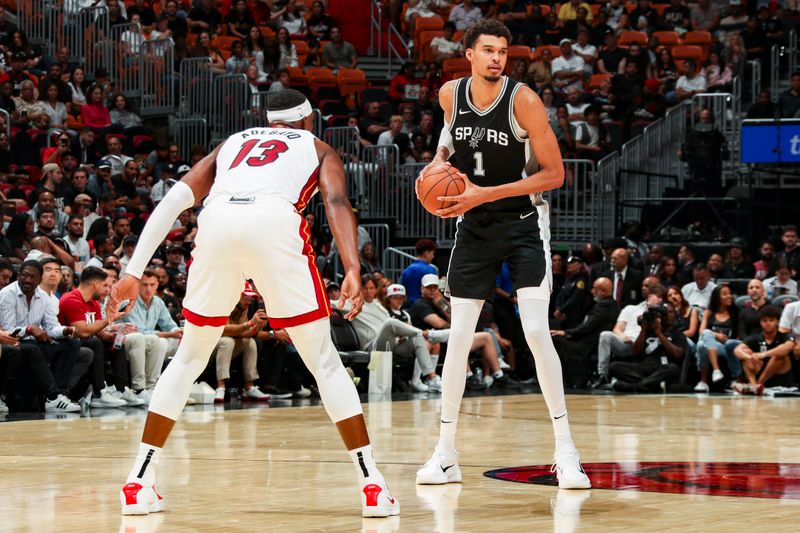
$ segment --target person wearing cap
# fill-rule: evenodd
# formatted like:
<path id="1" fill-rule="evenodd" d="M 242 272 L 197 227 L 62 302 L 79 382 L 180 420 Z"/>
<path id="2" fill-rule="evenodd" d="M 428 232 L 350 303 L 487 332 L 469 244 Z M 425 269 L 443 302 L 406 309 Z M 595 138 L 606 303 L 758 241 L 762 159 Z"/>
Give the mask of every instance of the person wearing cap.
<path id="1" fill-rule="evenodd" d="M 392 350 L 394 354 L 407 355 L 413 350 L 416 356 L 410 383 L 412 389 L 418 392 L 441 392 L 441 379 L 435 372 L 439 357 L 438 352 L 439 347 L 432 336 L 430 330 L 423 330 L 423 336 L 427 339 L 426 350 L 418 350 L 413 341 L 409 342 L 407 337 Z M 407 310 L 403 309 L 406 297 L 406 288 L 400 284 L 391 284 L 386 291 L 386 307 L 390 317 L 411 326 L 411 317 Z M 424 375 L 424 381 L 419 378 Z M 427 358 L 424 351 L 428 351 Z"/>
<path id="2" fill-rule="evenodd" d="M 166 164 L 161 167 L 160 178 L 158 182 L 154 184 L 150 192 L 150 197 L 154 204 L 157 205 L 177 181 L 176 176 L 176 168 L 171 164 Z"/>
<path id="3" fill-rule="evenodd" d="M 582 90 L 583 85 L 583 81 L 585 73 L 585 63 L 583 59 L 572 51 L 572 43 L 570 39 L 564 38 L 558 43 L 562 54 L 553 60 L 551 66 L 554 80 L 553 85 L 556 89 L 566 93 L 572 89 Z"/>
<path id="4" fill-rule="evenodd" d="M 63 198 L 65 187 L 63 183 L 63 173 L 59 165 L 54 163 L 49 163 L 42 166 L 42 177 L 35 188 L 34 198 L 38 198 L 39 191 L 46 190 L 52 193 L 56 198 L 56 205 L 59 209 L 63 209 Z"/>
<path id="5" fill-rule="evenodd" d="M 104 158 L 112 165 L 112 176 L 116 177 L 122 174 L 126 163 L 133 160 L 133 158 L 123 153 L 123 144 L 119 137 L 113 136 L 107 137 L 106 144 L 107 153 Z"/>
<path id="6" fill-rule="evenodd" d="M 98 160 L 95 166 L 96 172 L 89 182 L 89 187 L 95 195 L 100 196 L 105 193 L 113 196 L 115 200 L 115 208 L 116 206 L 116 196 L 113 190 L 113 185 L 111 180 L 112 172 L 112 163 L 105 158 L 103 158 Z"/>
<path id="7" fill-rule="evenodd" d="M 450 308 L 440 289 L 440 281 L 437 274 L 427 274 L 421 280 L 422 296 L 414 303 L 409 312 L 412 318 L 412 325 L 420 329 L 429 329 L 433 331 L 434 335 L 429 332 L 428 338 L 441 342 L 447 342 L 450 335 L 450 323 L 451 319 Z M 500 368 L 498 354 L 494 339 L 489 333 L 482 331 L 474 333 L 470 351 L 481 350 L 482 356 L 482 367 L 486 374 L 484 379 L 472 371 L 467 362 L 466 385 L 470 390 L 482 390 L 493 385 L 501 387 L 513 386 L 515 384 L 503 372 Z"/>
<path id="8" fill-rule="evenodd" d="M 172 243 L 166 249 L 166 261 L 164 266 L 167 270 L 171 277 L 173 277 L 179 273 L 183 273 L 186 274 L 187 270 L 184 255 L 183 245 Z"/>
<path id="9" fill-rule="evenodd" d="M 21 83 L 26 80 L 36 84 L 38 81 L 35 76 L 29 73 L 26 67 L 27 56 L 24 52 L 18 51 L 11 54 L 11 68 L 4 72 L 0 73 L 0 84 L 7 82 L 12 82 L 12 92 L 13 96 L 19 96 L 21 89 Z"/>
<path id="10" fill-rule="evenodd" d="M 81 214 L 76 213 L 72 213 L 69 217 L 66 229 L 66 234 L 64 240 L 68 251 L 75 260 L 75 269 L 76 273 L 80 274 L 84 265 L 91 257 L 90 249 L 87 241 L 84 237 L 84 220 Z"/>
<path id="11" fill-rule="evenodd" d="M 588 304 L 589 288 L 589 280 L 584 270 L 583 258 L 578 255 L 570 255 L 567 260 L 566 276 L 564 284 L 561 289 L 555 296 L 555 310 L 550 324 L 557 329 L 568 329 L 576 326 L 583 321 Z"/>

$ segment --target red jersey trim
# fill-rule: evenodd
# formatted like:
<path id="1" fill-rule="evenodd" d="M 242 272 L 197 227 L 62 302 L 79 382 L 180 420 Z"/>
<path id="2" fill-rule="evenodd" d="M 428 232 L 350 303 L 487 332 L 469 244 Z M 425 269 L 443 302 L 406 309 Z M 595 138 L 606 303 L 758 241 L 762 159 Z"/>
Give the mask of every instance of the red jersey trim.
<path id="1" fill-rule="evenodd" d="M 320 170 L 320 166 L 318 165 L 309 178 L 301 191 L 297 203 L 293 205 L 297 211 L 300 212 L 305 208 L 313 194 L 316 190 L 318 185 L 318 178 Z"/>
<path id="2" fill-rule="evenodd" d="M 228 316 L 218 317 L 208 317 L 197 314 L 184 307 L 182 313 L 185 320 L 196 326 L 207 326 L 218 327 L 225 326 L 228 320 Z"/>

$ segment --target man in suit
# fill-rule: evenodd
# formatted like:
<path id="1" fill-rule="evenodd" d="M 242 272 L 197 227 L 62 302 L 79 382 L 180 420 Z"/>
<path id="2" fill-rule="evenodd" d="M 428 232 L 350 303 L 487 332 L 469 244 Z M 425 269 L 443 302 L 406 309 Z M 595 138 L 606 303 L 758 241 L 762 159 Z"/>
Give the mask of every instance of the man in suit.
<path id="1" fill-rule="evenodd" d="M 610 279 L 602 277 L 594 281 L 591 291 L 595 303 L 582 323 L 570 329 L 564 330 L 552 330 L 551 333 L 555 347 L 562 361 L 565 379 L 567 386 L 581 387 L 585 385 L 590 368 L 588 360 L 592 350 L 596 348 L 601 332 L 611 329 L 616 322 L 619 312 L 619 308 L 611 296 L 612 285 Z"/>
<path id="2" fill-rule="evenodd" d="M 694 268 L 696 261 L 695 254 L 693 248 L 687 245 L 680 246 L 677 256 L 679 265 L 680 264 L 682 268 L 678 271 L 677 278 L 679 285 L 683 286 L 693 281 L 694 277 Z"/>
<path id="3" fill-rule="evenodd" d="M 601 276 L 608 278 L 612 281 L 612 297 L 617 303 L 620 308 L 638 303 L 642 298 L 641 292 L 642 278 L 642 273 L 629 266 L 629 251 L 625 248 L 617 248 L 611 254 L 611 269 Z"/>
<path id="4" fill-rule="evenodd" d="M 661 245 L 655 244 L 650 247 L 648 256 L 646 257 L 643 274 L 649 276 L 659 277 L 661 270 L 661 265 L 665 252 L 664 248 Z"/>
<path id="5" fill-rule="evenodd" d="M 603 243 L 602 250 L 603 255 L 602 260 L 595 263 L 591 266 L 591 279 L 594 280 L 604 275 L 604 273 L 611 269 L 611 265 L 610 258 L 613 251 L 618 248 L 627 248 L 627 240 L 620 238 L 613 238 Z"/>

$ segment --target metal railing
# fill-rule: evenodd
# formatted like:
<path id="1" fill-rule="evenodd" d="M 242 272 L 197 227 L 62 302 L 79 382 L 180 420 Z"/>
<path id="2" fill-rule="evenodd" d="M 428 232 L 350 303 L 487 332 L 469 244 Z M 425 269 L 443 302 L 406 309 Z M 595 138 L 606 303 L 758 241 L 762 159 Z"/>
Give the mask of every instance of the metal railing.
<path id="1" fill-rule="evenodd" d="M 183 118 L 174 120 L 173 125 L 173 132 L 175 143 L 180 147 L 182 160 L 189 161 L 192 147 L 196 145 L 200 145 L 204 147 L 208 145 L 208 125 L 205 118 L 196 118 Z"/>
<path id="2" fill-rule="evenodd" d="M 110 29 L 110 38 L 97 44 L 96 49 L 100 52 L 102 65 L 109 70 L 111 78 L 115 80 L 117 89 L 127 98 L 139 98 L 142 93 L 140 59 L 141 49 L 144 37 L 141 33 L 140 25 L 132 22 L 131 24 L 117 25 Z"/>
<path id="3" fill-rule="evenodd" d="M 398 182 L 399 152 L 397 145 L 376 145 L 364 147 L 361 152 L 360 162 L 355 164 L 356 174 L 354 195 L 364 216 L 369 217 L 396 217 L 398 213 L 398 205 L 395 199 L 396 190 L 401 186 Z"/>
<path id="4" fill-rule="evenodd" d="M 447 245 L 452 243 L 454 238 L 456 219 L 452 218 L 444 219 L 430 214 L 417 199 L 414 187 L 415 180 L 425 164 L 407 164 L 400 167 L 399 177 L 393 200 L 397 206 L 398 236 L 409 239 L 424 237 L 431 238 L 441 245 Z"/>
<path id="5" fill-rule="evenodd" d="M 184 58 L 180 64 L 178 114 L 182 117 L 196 117 L 207 118 L 212 108 L 212 102 L 214 75 L 212 69 L 212 62 L 210 57 Z"/>
<path id="6" fill-rule="evenodd" d="M 784 47 L 780 44 L 773 44 L 770 50 L 770 85 L 771 97 L 773 101 L 777 100 L 780 90 L 781 64 L 781 60 L 784 56 Z"/>
<path id="7" fill-rule="evenodd" d="M 51 36 L 49 31 L 50 25 L 50 19 L 48 9 L 51 5 L 50 0 L 18 0 L 17 4 L 18 8 L 17 11 L 20 30 L 24 31 L 30 43 L 36 45 L 45 45 Z M 74 2 L 77 4 L 77 0 L 70 0 Z"/>
<path id="8" fill-rule="evenodd" d="M 758 95 L 761 91 L 761 64 L 760 60 L 756 59 L 757 60 L 747 61 L 750 68 L 750 102 L 753 103 L 757 101 Z"/>
<path id="9" fill-rule="evenodd" d="M 214 77 L 212 96 L 212 106 L 209 118 L 212 140 L 222 141 L 232 134 L 245 129 L 246 118 L 250 112 L 249 105 L 251 98 L 251 94 L 245 74 L 232 74 Z"/>
<path id="10" fill-rule="evenodd" d="M 381 264 L 384 270 L 385 276 L 398 284 L 402 273 L 416 258 L 414 247 L 390 247 L 383 250 Z"/>
<path id="11" fill-rule="evenodd" d="M 550 205 L 550 225 L 551 239 L 559 241 L 566 241 L 574 243 L 586 241 L 593 241 L 597 238 L 596 231 L 595 211 L 597 206 L 595 182 L 595 165 L 593 161 L 580 159 L 564 160 L 565 176 L 565 182 L 561 188 L 550 191 L 544 195 Z"/>
<path id="12" fill-rule="evenodd" d="M 379 0 L 372 0 L 370 7 L 370 45 L 368 49 L 368 55 L 375 56 L 379 58 L 382 57 L 382 15 L 383 7 Z"/>
<path id="13" fill-rule="evenodd" d="M 621 158 L 619 152 L 615 152 L 598 161 L 596 169 L 595 184 L 597 206 L 596 210 L 597 232 L 598 239 L 604 240 L 613 237 L 616 229 L 617 205 L 616 201 L 617 183 Z"/>
<path id="14" fill-rule="evenodd" d="M 169 114 L 175 110 L 175 99 L 178 88 L 178 78 L 174 70 L 174 42 L 170 39 L 159 39 L 144 42 L 141 46 L 139 67 L 141 79 L 141 100 L 139 113 L 143 116 Z"/>
<path id="15" fill-rule="evenodd" d="M 388 60 L 387 65 L 387 77 L 391 77 L 393 74 L 392 68 L 393 62 L 393 58 L 397 60 L 398 63 L 403 63 L 411 60 L 411 51 L 407 44 L 405 39 L 393 24 L 390 23 L 388 27 L 388 47 L 387 56 Z M 393 38 L 397 40 L 401 44 L 400 48 L 404 49 L 404 54 L 395 46 Z"/>

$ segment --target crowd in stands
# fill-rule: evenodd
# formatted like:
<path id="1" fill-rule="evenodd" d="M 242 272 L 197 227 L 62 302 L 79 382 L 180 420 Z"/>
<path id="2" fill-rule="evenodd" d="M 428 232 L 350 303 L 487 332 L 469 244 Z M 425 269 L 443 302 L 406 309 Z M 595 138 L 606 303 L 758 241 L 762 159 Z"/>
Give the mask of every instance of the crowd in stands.
<path id="1" fill-rule="evenodd" d="M 100 408 L 143 405 L 181 337 L 181 307 L 196 229 L 196 210 L 183 212 L 143 278 L 141 297 L 132 313 L 120 320 L 103 303 L 129 261 L 147 217 L 173 184 L 209 151 L 206 146 L 180 146 L 158 131 L 164 123 L 138 115 L 138 103 L 117 91 L 112 74 L 101 68 L 89 72 L 64 46 L 51 55 L 33 45 L 0 6 L 0 171 L 0 191 L 4 220 L 0 252 L 0 408 L 79 411 L 79 403 Z M 172 40 L 176 72 L 187 57 L 209 57 L 215 73 L 245 73 L 254 93 L 294 87 L 306 92 L 322 112 L 326 126 L 355 126 L 359 132 L 359 146 L 398 144 L 402 163 L 423 163 L 431 160 L 443 119 L 436 92 L 446 80 L 462 74 L 460 32 L 480 17 L 496 17 L 511 27 L 517 49 L 509 58 L 507 74 L 534 87 L 542 98 L 564 153 L 596 158 L 619 143 L 610 130 L 620 126 L 624 139 L 638 123 L 660 117 L 667 107 L 701 90 L 728 90 L 732 76 L 742 74 L 749 59 L 768 61 L 768 45 L 784 42 L 796 14 L 787 7 L 713 3 L 652 5 L 646 0 L 630 5 L 614 0 L 604 4 L 566 3 L 560 6 L 522 1 L 497 2 L 425 0 L 387 3 L 386 7 L 413 43 L 413 58 L 385 89 L 334 77 L 358 67 L 358 55 L 320 1 L 162 2 L 105 0 L 110 26 L 139 22 L 119 35 L 126 55 L 133 59 L 147 40 Z M 747 341 L 771 310 L 764 302 L 797 294 L 796 232 L 787 231 L 782 242 L 764 242 L 757 263 L 745 262 L 741 245 L 699 267 L 687 246 L 675 260 L 641 243 L 589 248 L 568 257 L 554 255 L 553 330 L 558 343 L 565 342 L 565 375 L 582 387 L 590 376 L 585 363 L 572 365 L 572 352 L 600 356 L 593 380 L 603 388 L 619 373 L 630 383 L 633 369 L 616 367 L 617 357 L 640 351 L 637 317 L 647 301 L 670 301 L 687 342 L 683 355 L 698 354 L 698 389 L 737 379 L 755 386 L 785 374 L 786 355 Z M 435 243 L 421 241 L 417 260 L 399 280 L 386 279 L 367 231 L 358 232 L 366 299 L 372 309 L 356 327 L 363 349 L 391 349 L 415 361 L 407 380 L 414 391 L 438 391 L 436 357 L 445 351 L 449 313 L 433 263 Z M 220 402 L 230 393 L 231 381 L 240 381 L 243 399 L 307 397 L 315 386 L 284 331 L 271 329 L 254 288 L 243 293 L 207 372 Z M 473 342 L 479 358 L 468 374 L 471 389 L 519 386 L 510 376 L 525 378 L 526 350 L 516 319 L 513 285 L 505 268 Z M 800 108 L 800 74 L 775 103 L 764 93 L 751 110 L 752 116 L 794 116 Z M 754 288 L 745 313 L 723 288 L 713 294 L 712 281 L 731 277 L 758 279 L 765 299 Z M 315 250 L 322 259 L 336 249 L 309 213 Z M 673 53 L 688 37 L 698 37 L 700 54 L 676 60 Z M 780 336 L 796 329 L 790 304 L 779 324 Z M 242 356 L 242 374 L 231 377 L 232 359 Z M 420 30 L 429 17 L 441 17 L 435 30 Z M 739 327 L 738 318 L 751 315 L 747 329 Z M 665 349 L 666 357 L 676 359 L 678 350 Z M 722 330 L 727 313 L 733 328 Z M 660 382 L 676 383 L 672 372 Z M 770 332 L 767 347 L 777 343 Z"/>

